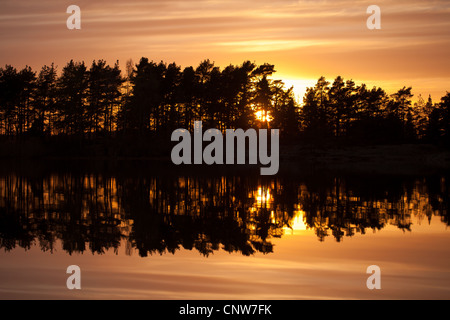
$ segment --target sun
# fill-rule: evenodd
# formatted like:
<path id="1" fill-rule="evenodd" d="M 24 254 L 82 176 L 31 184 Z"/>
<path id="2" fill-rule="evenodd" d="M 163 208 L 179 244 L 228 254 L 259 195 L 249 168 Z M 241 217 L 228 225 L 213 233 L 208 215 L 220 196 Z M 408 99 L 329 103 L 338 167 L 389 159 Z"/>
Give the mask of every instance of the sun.
<path id="1" fill-rule="evenodd" d="M 271 122 L 272 120 L 272 116 L 271 118 L 270 112 L 265 112 L 264 110 L 260 110 L 255 113 L 255 115 L 256 119 L 261 122 Z"/>

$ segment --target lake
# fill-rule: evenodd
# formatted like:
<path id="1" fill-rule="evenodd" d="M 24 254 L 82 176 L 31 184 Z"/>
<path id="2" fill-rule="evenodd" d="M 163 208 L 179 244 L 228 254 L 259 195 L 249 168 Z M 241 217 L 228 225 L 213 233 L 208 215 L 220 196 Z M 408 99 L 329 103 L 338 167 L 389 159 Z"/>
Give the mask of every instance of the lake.
<path id="1" fill-rule="evenodd" d="M 200 168 L 194 170 L 144 161 L 111 163 L 80 161 L 66 162 L 33 162 L 4 165 L 0 171 L 0 299 L 7 299 L 230 299 L 234 300 L 361 299 L 450 299 L 450 177 L 445 174 L 419 175 L 344 174 L 297 169 L 293 172 L 285 172 L 273 177 L 260 177 L 258 167 L 237 171 Z M 81 290 L 67 290 L 67 266 L 76 265 L 81 269 Z M 366 283 L 368 278 L 367 267 L 377 265 L 381 270 L 381 290 L 368 290 Z"/>

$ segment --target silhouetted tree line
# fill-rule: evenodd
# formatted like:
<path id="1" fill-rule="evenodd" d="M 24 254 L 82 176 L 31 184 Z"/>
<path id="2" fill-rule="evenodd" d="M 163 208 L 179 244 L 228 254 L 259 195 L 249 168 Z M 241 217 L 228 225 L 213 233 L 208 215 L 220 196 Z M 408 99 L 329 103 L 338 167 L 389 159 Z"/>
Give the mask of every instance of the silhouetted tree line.
<path id="1" fill-rule="evenodd" d="M 27 133 L 33 135 L 66 135 L 93 138 L 101 134 L 146 134 L 150 132 L 172 131 L 181 127 L 190 128 L 195 120 L 203 120 L 207 126 L 223 129 L 237 127 L 248 128 L 256 125 L 255 111 L 262 110 L 273 114 L 277 125 L 290 118 L 289 112 L 295 115 L 295 104 L 291 90 L 285 90 L 281 82 L 268 79 L 275 71 L 273 65 L 266 64 L 259 66 L 247 61 L 240 66 L 231 65 L 221 70 L 208 60 L 203 61 L 197 68 L 188 67 L 183 70 L 177 64 L 156 63 L 144 57 L 134 66 L 128 61 L 126 75 L 122 75 L 117 62 L 113 67 L 109 66 L 102 60 L 94 61 L 89 69 L 84 63 L 71 61 L 62 69 L 62 73 L 59 77 L 54 65 L 44 66 L 38 74 L 27 67 L 19 71 L 9 65 L 0 69 L 0 122 L 2 134 L 8 136 L 19 136 Z"/>
<path id="2" fill-rule="evenodd" d="M 197 68 L 187 67 L 183 70 L 176 64 L 156 63 L 143 57 L 137 65 L 128 60 L 125 73 L 120 70 L 118 62 L 111 67 L 102 60 L 94 61 L 89 68 L 82 62 L 69 61 L 58 77 L 55 65 L 45 66 L 37 73 L 27 66 L 22 71 L 8 65 L 0 69 L 0 134 L 7 137 L 68 137 L 73 140 L 95 141 L 102 137 L 156 137 L 167 134 L 180 127 L 191 128 L 195 120 L 203 120 L 205 127 L 222 129 L 231 128 L 270 127 L 280 129 L 285 140 L 300 138 L 311 140 L 337 139 L 343 141 L 373 143 L 394 143 L 420 141 L 450 143 L 450 92 L 437 103 L 433 103 L 430 97 L 427 101 L 421 98 L 412 106 L 412 89 L 404 87 L 394 94 L 390 95 L 380 88 L 369 89 L 363 84 L 358 86 L 352 81 L 337 77 L 332 84 L 322 76 L 314 87 L 308 89 L 301 105 L 295 101 L 292 88 L 286 89 L 282 81 L 269 79 L 275 72 L 274 66 L 269 64 L 257 65 L 248 61 L 239 66 L 230 65 L 222 70 L 209 60 L 202 61 Z M 257 118 L 256 111 L 265 116 Z"/>
<path id="3" fill-rule="evenodd" d="M 450 143 L 449 129 L 450 93 L 443 97 L 440 103 L 434 104 L 430 96 L 426 102 L 420 95 L 417 102 L 413 106 L 411 100 L 413 96 L 411 87 L 404 87 L 392 95 L 388 95 L 383 89 L 375 87 L 370 89 L 364 84 L 358 86 L 351 80 L 345 81 L 339 75 L 332 84 L 322 77 L 318 81 L 315 87 L 307 89 L 304 99 L 304 103 L 300 110 L 300 129 L 305 136 L 311 139 L 315 137 L 324 138 L 337 138 L 341 140 L 356 141 L 371 143 L 398 143 L 418 141 L 432 143 Z"/>
<path id="4" fill-rule="evenodd" d="M 432 177 L 424 179 L 417 179 L 410 177 L 373 177 L 366 179 L 359 177 L 322 177 L 318 175 L 303 180 L 286 177 L 266 179 L 256 176 L 221 176 L 137 175 L 100 173 L 80 171 L 26 176 L 12 173 L 0 176 L 0 247 L 9 250 L 19 247 L 28 249 L 37 244 L 45 251 L 53 251 L 60 241 L 64 250 L 69 253 L 89 251 L 100 254 L 110 250 L 117 251 L 124 242 L 127 252 L 137 251 L 141 257 L 156 253 L 174 253 L 180 249 L 195 250 L 206 256 L 219 249 L 249 255 L 259 252 L 270 253 L 274 250 L 271 239 L 280 237 L 292 227 L 296 216 L 302 212 L 304 225 L 314 230 L 319 240 L 323 242 L 327 236 L 339 241 L 368 230 L 379 230 L 389 225 L 397 226 L 401 230 L 410 231 L 415 218 L 427 222 L 433 217 L 441 219 L 444 224 L 449 225 L 450 181 L 447 177 Z"/>

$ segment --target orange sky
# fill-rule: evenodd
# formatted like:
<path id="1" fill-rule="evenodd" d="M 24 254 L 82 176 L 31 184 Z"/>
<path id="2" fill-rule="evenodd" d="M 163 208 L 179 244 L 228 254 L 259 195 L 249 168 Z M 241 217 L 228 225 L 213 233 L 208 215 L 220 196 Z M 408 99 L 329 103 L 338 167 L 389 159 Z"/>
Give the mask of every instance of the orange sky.
<path id="1" fill-rule="evenodd" d="M 413 94 L 431 95 L 436 102 L 450 89 L 450 2 L 446 0 L 427 1 L 423 0 L 398 1 L 299 0 L 215 0 L 91 1 L 81 0 L 59 1 L 3 0 L 0 5 L 0 65 L 11 64 L 19 68 L 29 64 L 36 70 L 45 64 L 55 63 L 61 69 L 70 59 L 86 61 L 88 65 L 95 59 L 106 59 L 111 65 L 118 59 L 123 70 L 127 59 L 131 58 L 136 62 L 143 56 L 156 61 L 175 62 L 183 67 L 197 64 L 207 57 L 221 67 L 250 60 L 260 64 L 267 62 L 276 65 L 276 77 L 296 86 L 297 93 L 301 94 L 305 86 L 312 85 L 322 75 L 331 81 L 339 75 L 357 82 L 380 86 L 391 93 L 404 86 L 413 86 Z M 373 4 L 380 6 L 382 14 L 382 30 L 367 30 L 367 7 Z M 68 30 L 66 8 L 73 4 L 79 5 L 82 13 L 81 30 Z"/>

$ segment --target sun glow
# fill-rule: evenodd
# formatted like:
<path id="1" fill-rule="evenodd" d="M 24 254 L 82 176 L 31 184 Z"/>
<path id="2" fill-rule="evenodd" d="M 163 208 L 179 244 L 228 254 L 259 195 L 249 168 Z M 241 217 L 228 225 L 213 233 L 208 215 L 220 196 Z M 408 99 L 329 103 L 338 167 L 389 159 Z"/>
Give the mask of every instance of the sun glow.
<path id="1" fill-rule="evenodd" d="M 286 77 L 282 75 L 276 75 L 281 78 L 283 82 L 286 89 L 293 87 L 293 93 L 295 98 L 297 102 L 301 104 L 303 102 L 303 98 L 306 92 L 308 87 L 314 87 L 317 82 L 317 79 L 296 78 Z"/>
<path id="2" fill-rule="evenodd" d="M 261 122 L 271 122 L 272 120 L 272 116 L 271 118 L 270 112 L 265 112 L 264 110 L 260 110 L 255 113 L 255 115 L 256 119 Z"/>

